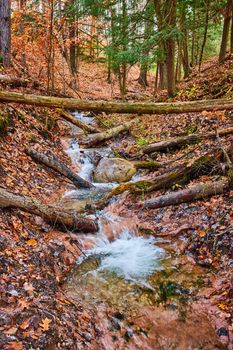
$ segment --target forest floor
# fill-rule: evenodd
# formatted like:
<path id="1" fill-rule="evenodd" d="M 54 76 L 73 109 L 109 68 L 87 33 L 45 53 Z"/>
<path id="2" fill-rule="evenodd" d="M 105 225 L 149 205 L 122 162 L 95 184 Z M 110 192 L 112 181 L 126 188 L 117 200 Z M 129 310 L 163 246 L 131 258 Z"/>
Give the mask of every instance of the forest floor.
<path id="1" fill-rule="evenodd" d="M 87 348 L 98 335 L 94 317 L 81 303 L 66 298 L 62 286 L 64 279 L 75 265 L 79 251 L 78 236 L 70 232 L 61 232 L 44 223 L 41 219 L 18 210 L 0 209 L 0 255 L 2 280 L 1 284 L 0 327 L 0 348 L 4 350 L 45 349 L 66 349 Z M 195 306 L 209 314 L 220 340 L 228 349 L 232 349 L 233 315 L 233 191 L 227 194 L 215 196 L 210 199 L 156 210 L 142 210 L 135 206 L 135 197 L 128 194 L 123 195 L 118 210 L 123 215 L 136 215 L 140 222 L 140 229 L 159 237 L 167 236 L 175 239 L 182 236 L 176 249 L 184 256 L 190 258 L 193 263 L 202 266 L 206 269 L 206 278 L 202 283 Z M 0 106 L 0 123 L 1 127 L 0 146 L 0 167 L 1 187 L 51 203 L 57 199 L 58 194 L 63 192 L 67 184 L 63 177 L 33 162 L 24 152 L 26 146 L 34 146 L 43 153 L 53 153 L 66 164 L 71 166 L 70 161 L 63 149 L 61 139 L 65 132 L 58 121 L 58 112 L 40 108 L 22 107 L 13 104 Z M 213 130 L 233 125 L 228 113 L 208 112 L 176 115 L 142 116 L 140 126 L 136 126 L 132 129 L 130 138 L 120 137 L 115 152 L 126 157 L 132 157 L 136 154 L 140 154 L 140 147 L 150 142 L 172 136 Z M 219 67 L 212 59 L 200 74 L 194 70 L 190 80 L 180 83 L 180 91 L 175 100 L 192 100 L 206 98 L 218 98 L 232 95 L 233 71 L 233 59 L 229 58 L 224 65 Z M 108 86 L 102 84 L 103 77 L 99 72 L 100 76 L 100 83 L 95 79 L 96 89 L 87 84 L 86 90 L 81 97 L 102 98 L 118 98 L 118 93 L 111 94 Z M 129 99 L 151 98 L 152 90 L 141 88 L 135 80 L 136 71 L 132 76 Z M 97 116 L 101 127 L 105 125 L 109 127 L 127 120 L 130 116 L 122 115 L 118 116 L 101 114 Z M 169 161 L 172 165 L 181 162 L 188 150 L 184 148 L 171 154 L 159 154 L 157 160 L 163 162 Z M 190 157 L 196 157 L 214 147 L 214 140 L 209 140 L 189 147 L 188 151 L 192 150 Z M 232 136 L 227 136 L 222 139 L 223 146 L 232 144 Z M 143 195 L 146 199 L 165 192 L 159 191 Z M 193 183 L 217 178 L 213 175 L 200 178 Z M 83 74 L 87 76 L 93 71 L 89 67 Z M 156 99 L 165 100 L 162 92 Z M 149 178 L 153 173 L 145 172 L 144 176 Z M 34 92 L 28 88 L 19 91 Z"/>

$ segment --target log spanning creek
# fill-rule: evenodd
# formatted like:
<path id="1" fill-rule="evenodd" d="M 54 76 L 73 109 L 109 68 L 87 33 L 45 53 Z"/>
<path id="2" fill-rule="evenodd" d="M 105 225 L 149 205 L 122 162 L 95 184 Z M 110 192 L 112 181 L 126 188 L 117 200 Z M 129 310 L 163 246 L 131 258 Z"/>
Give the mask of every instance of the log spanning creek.
<path id="1" fill-rule="evenodd" d="M 123 217 L 118 210 L 117 200 L 113 200 L 105 209 L 95 213 L 99 223 L 99 233 L 91 235 L 79 235 L 80 254 L 77 258 L 77 264 L 63 286 L 66 296 L 81 301 L 86 308 L 92 313 L 97 335 L 95 340 L 90 338 L 88 349 L 111 350 L 119 349 L 168 350 L 209 350 L 226 349 L 219 339 L 203 306 L 199 301 L 198 293 L 203 285 L 206 274 L 206 270 L 195 264 L 191 258 L 177 253 L 176 248 L 183 241 L 172 241 L 141 234 L 138 230 L 138 219 L 134 217 Z M 66 151 L 77 168 L 78 175 L 93 183 L 95 188 L 75 190 L 68 188 L 61 199 L 62 204 L 68 208 L 79 209 L 92 202 L 100 199 L 109 191 L 115 187 L 117 183 L 107 183 L 95 182 L 93 175 L 98 161 L 102 158 L 114 157 L 111 147 L 81 149 L 77 141 L 80 130 L 74 127 L 69 138 L 64 140 Z M 87 117 L 75 112 L 75 117 L 90 125 L 95 122 L 93 118 Z M 138 179 L 139 175 L 135 174 L 131 181 Z"/>

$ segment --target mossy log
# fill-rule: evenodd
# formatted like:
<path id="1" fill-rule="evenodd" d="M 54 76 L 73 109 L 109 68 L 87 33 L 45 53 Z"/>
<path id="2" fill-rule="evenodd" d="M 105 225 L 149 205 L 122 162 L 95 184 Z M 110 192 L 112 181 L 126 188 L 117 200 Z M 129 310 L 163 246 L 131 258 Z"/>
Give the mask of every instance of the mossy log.
<path id="1" fill-rule="evenodd" d="M 88 125 L 82 122 L 73 115 L 64 110 L 59 110 L 59 113 L 61 117 L 67 121 L 83 130 L 84 132 L 91 133 L 98 133 L 99 131 L 98 129 L 93 127 L 94 126 Z"/>
<path id="2" fill-rule="evenodd" d="M 177 205 L 183 203 L 189 202 L 206 198 L 212 196 L 225 193 L 230 190 L 230 184 L 228 178 L 224 178 L 216 182 L 211 181 L 201 184 L 194 185 L 187 189 L 171 193 L 147 200 L 142 203 L 143 208 L 151 209 L 160 208 L 173 205 Z"/>
<path id="3" fill-rule="evenodd" d="M 131 161 L 131 162 L 135 167 L 137 169 L 142 169 L 155 170 L 161 168 L 163 165 L 160 163 L 156 161 L 150 160 L 152 161 L 136 160 L 135 161 Z"/>
<path id="4" fill-rule="evenodd" d="M 97 222 L 89 218 L 84 217 L 79 215 L 74 211 L 65 211 L 62 207 L 58 207 L 51 205 L 44 204 L 40 202 L 33 198 L 26 196 L 18 195 L 4 189 L 0 188 L 0 208 L 6 208 L 10 207 L 17 208 L 30 213 L 34 214 L 43 218 L 47 222 L 53 225 L 56 225 L 65 229 L 70 229 L 74 230 L 78 232 L 89 233 L 97 232 L 98 228 Z"/>
<path id="5" fill-rule="evenodd" d="M 143 153 L 145 154 L 149 154 L 154 152 L 165 151 L 169 150 L 170 149 L 176 149 L 186 145 L 193 144 L 197 143 L 204 139 L 212 138 L 216 138 L 216 132 L 205 132 L 207 133 L 197 134 L 192 134 L 187 136 L 183 136 L 175 138 L 171 138 L 166 140 L 150 144 L 142 148 Z M 233 127 L 229 127 L 218 131 L 219 136 L 224 136 L 229 134 L 233 134 Z"/>
<path id="6" fill-rule="evenodd" d="M 94 185 L 71 171 L 68 167 L 57 159 L 54 155 L 52 156 L 48 156 L 44 154 L 38 152 L 33 149 L 25 148 L 25 153 L 31 157 L 32 159 L 41 164 L 45 165 L 50 168 L 54 170 L 60 174 L 71 180 L 76 187 L 81 188 L 79 187 L 86 188 L 92 188 L 95 186 Z"/>
<path id="7" fill-rule="evenodd" d="M 137 122 L 138 120 L 139 119 L 135 119 L 115 127 L 102 132 L 90 135 L 82 140 L 81 143 L 87 147 L 90 147 L 95 145 L 99 143 L 107 140 L 112 138 L 125 131 L 129 131 L 133 124 Z"/>
<path id="8" fill-rule="evenodd" d="M 156 103 L 149 102 L 145 103 L 137 102 L 138 103 L 120 102 L 96 101 L 83 100 L 72 98 L 64 98 L 47 96 L 33 95 L 14 92 L 0 91 L 0 102 L 11 102 L 43 107 L 57 108 L 74 109 L 82 111 L 104 112 L 109 113 L 119 113 L 142 114 L 162 114 L 181 113 L 196 112 L 220 110 L 233 110 L 233 99 L 229 100 L 225 99 L 213 100 L 202 100 L 187 102 Z"/>
<path id="9" fill-rule="evenodd" d="M 129 182 L 118 186 L 114 189 L 107 195 L 106 200 L 108 200 L 114 196 L 122 193 L 126 191 L 135 194 L 145 193 L 159 190 L 163 189 L 167 189 L 175 185 L 180 185 L 184 184 L 197 177 L 204 174 L 208 174 L 213 172 L 214 170 L 218 173 L 222 172 L 222 168 L 219 161 L 219 155 L 214 156 L 210 155 L 200 157 L 190 164 L 186 163 L 180 165 L 174 170 L 149 180 L 144 180 L 133 182 Z"/>

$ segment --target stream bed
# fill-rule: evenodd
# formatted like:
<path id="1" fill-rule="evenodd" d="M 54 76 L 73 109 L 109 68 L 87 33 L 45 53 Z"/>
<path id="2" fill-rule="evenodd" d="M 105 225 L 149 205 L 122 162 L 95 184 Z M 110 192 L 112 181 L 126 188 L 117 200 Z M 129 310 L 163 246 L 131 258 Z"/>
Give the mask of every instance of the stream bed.
<path id="1" fill-rule="evenodd" d="M 203 285 L 206 277 L 206 270 L 195 264 L 189 256 L 181 256 L 176 250 L 176 246 L 179 242 L 141 234 L 138 229 L 138 219 L 133 216 L 122 216 L 117 209 L 118 205 L 115 201 L 105 209 L 95 214 L 99 221 L 99 232 L 95 235 L 79 235 L 80 256 L 77 257 L 77 264 L 63 286 L 67 298 L 80 301 L 93 315 L 96 333 L 96 339 L 90 339 L 90 345 L 87 349 L 112 350 L 118 349 L 169 350 L 209 350 L 226 349 L 219 339 L 209 319 L 198 303 L 197 293 Z M 88 181 L 93 181 L 93 172 L 99 158 L 112 156 L 111 147 L 106 147 L 94 149 L 80 149 L 77 139 L 69 138 L 67 152 L 76 166 L 78 174 Z M 101 199 L 105 193 L 115 187 L 117 183 L 93 183 L 96 188 L 75 190 L 68 188 L 59 202 L 68 208 L 76 209 L 85 208 L 86 204 Z M 85 122 L 92 124 L 94 119 L 85 117 L 76 112 L 76 117 Z"/>

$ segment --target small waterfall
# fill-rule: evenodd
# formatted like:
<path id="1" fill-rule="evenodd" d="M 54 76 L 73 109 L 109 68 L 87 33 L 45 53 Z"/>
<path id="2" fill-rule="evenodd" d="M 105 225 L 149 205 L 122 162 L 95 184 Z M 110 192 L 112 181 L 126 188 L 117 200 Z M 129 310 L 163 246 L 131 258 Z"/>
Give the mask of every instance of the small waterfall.
<path id="1" fill-rule="evenodd" d="M 107 270 L 115 273 L 118 277 L 123 277 L 128 280 L 140 280 L 146 278 L 151 275 L 154 271 L 164 269 L 160 263 L 160 260 L 165 258 L 165 252 L 162 248 L 156 247 L 154 237 L 146 238 L 137 236 L 126 228 L 123 231 L 117 239 L 113 241 L 106 239 L 97 239 L 95 247 L 90 250 L 85 252 L 85 258 L 88 258 L 92 256 L 100 256 L 100 264 L 96 271 L 102 271 Z M 83 262 L 83 258 L 81 258 L 78 262 L 79 263 Z"/>
<path id="2" fill-rule="evenodd" d="M 116 205 L 109 206 L 103 211 L 98 213 L 100 230 L 96 236 L 84 236 L 80 237 L 80 245 L 84 248 L 85 254 L 78 259 L 78 265 L 82 264 L 86 259 L 99 258 L 99 264 L 95 271 L 100 272 L 106 270 L 114 273 L 118 276 L 130 280 L 141 280 L 147 278 L 155 271 L 163 268 L 160 262 L 165 256 L 165 251 L 155 245 L 155 239 L 152 237 L 140 237 L 137 228 L 137 222 L 136 218 L 124 217 L 123 218 Z M 96 156 L 98 163 L 98 158 L 107 157 L 112 153 L 111 148 L 81 149 L 76 139 L 71 139 L 70 146 L 67 150 L 67 154 L 69 155 L 73 162 L 79 166 L 78 174 L 85 179 L 89 181 L 93 181 L 93 174 L 96 162 Z M 78 202 L 84 200 L 94 200 L 100 194 L 113 188 L 118 185 L 114 183 L 94 183 L 96 189 L 87 189 L 73 190 L 65 193 L 64 197 Z M 93 118 L 84 116 L 76 111 L 75 116 L 84 122 L 93 123 Z"/>

